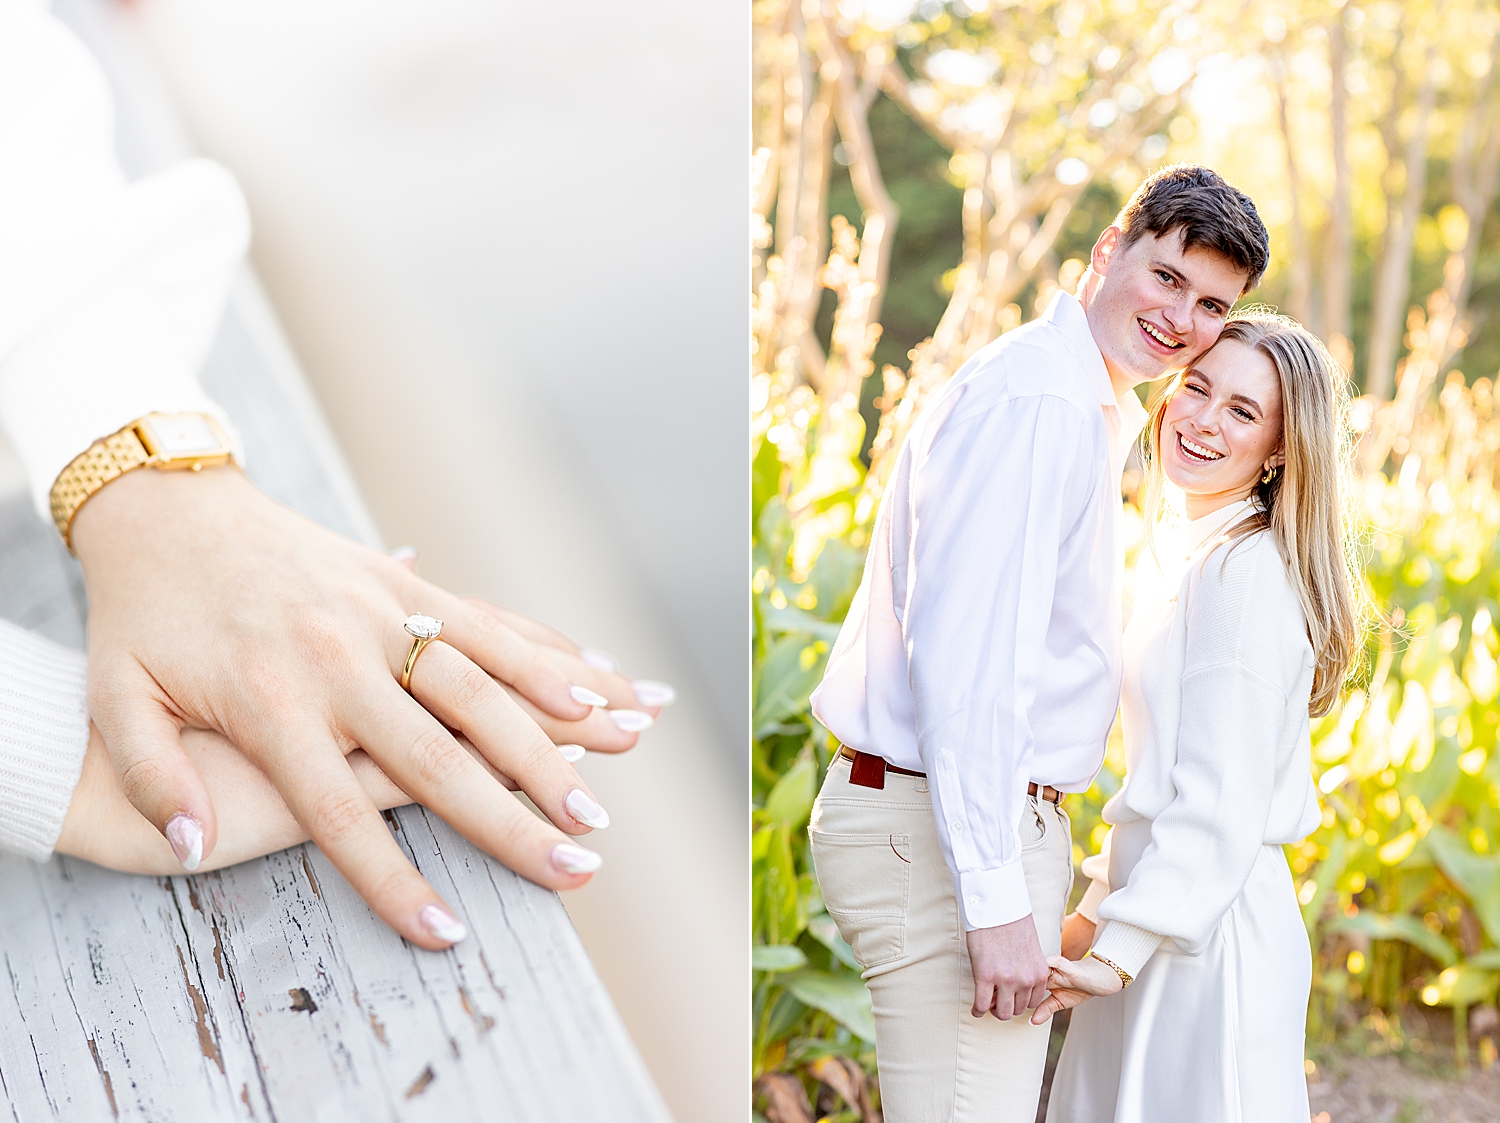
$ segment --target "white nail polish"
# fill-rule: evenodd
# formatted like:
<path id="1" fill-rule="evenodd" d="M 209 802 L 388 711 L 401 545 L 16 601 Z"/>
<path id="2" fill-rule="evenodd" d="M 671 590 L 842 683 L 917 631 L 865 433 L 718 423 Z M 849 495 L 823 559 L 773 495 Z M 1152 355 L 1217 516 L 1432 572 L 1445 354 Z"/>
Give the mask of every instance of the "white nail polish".
<path id="1" fill-rule="evenodd" d="M 426 930 L 438 939 L 451 943 L 456 943 L 466 938 L 467 928 L 444 908 L 430 903 L 419 912 L 419 921 Z"/>
<path id="2" fill-rule="evenodd" d="M 413 546 L 400 546 L 389 551 L 389 557 L 404 564 L 413 565 L 419 558 L 419 550 Z"/>
<path id="3" fill-rule="evenodd" d="M 203 847 L 203 834 L 201 826 L 196 819 L 185 813 L 178 813 L 168 821 L 164 833 L 176 857 L 183 867 L 190 872 L 196 870 L 201 862 Z"/>
<path id="4" fill-rule="evenodd" d="M 587 664 L 595 669 L 608 673 L 614 673 L 618 668 L 618 662 L 613 656 L 601 651 L 590 649 L 581 649 L 580 658 Z"/>
<path id="5" fill-rule="evenodd" d="M 569 693 L 573 700 L 579 703 L 595 707 L 602 707 L 608 705 L 608 699 L 601 695 L 583 686 L 574 685 L 569 687 Z"/>
<path id="6" fill-rule="evenodd" d="M 650 715 L 640 711 L 628 710 L 612 710 L 607 713 L 616 726 L 626 732 L 640 732 L 650 728 L 654 724 L 654 720 Z"/>
<path id="7" fill-rule="evenodd" d="M 569 792 L 565 800 L 565 806 L 571 816 L 589 827 L 602 828 L 608 827 L 610 820 L 608 814 L 597 802 L 581 789 L 575 788 Z"/>
<path id="8" fill-rule="evenodd" d="M 676 699 L 677 693 L 671 685 L 663 682 L 647 680 L 635 680 L 632 684 L 633 691 L 642 705 L 654 707 L 662 707 L 672 704 Z"/>
<path id="9" fill-rule="evenodd" d="M 600 869 L 604 861 L 601 854 L 570 843 L 558 843 L 551 851 L 551 861 L 555 868 L 570 874 L 592 873 Z"/>
<path id="10" fill-rule="evenodd" d="M 575 744 L 559 744 L 556 747 L 565 760 L 571 763 L 575 762 L 583 758 L 586 752 L 583 746 Z"/>

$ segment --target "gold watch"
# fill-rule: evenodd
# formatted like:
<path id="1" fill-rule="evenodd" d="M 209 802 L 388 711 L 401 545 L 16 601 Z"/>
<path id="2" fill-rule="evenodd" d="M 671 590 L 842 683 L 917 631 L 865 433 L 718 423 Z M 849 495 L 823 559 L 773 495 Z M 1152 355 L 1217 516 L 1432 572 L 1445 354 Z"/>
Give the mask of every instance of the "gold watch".
<path id="1" fill-rule="evenodd" d="M 58 531 L 71 552 L 71 524 L 81 506 L 107 483 L 130 471 L 143 467 L 195 471 L 232 462 L 234 456 L 231 443 L 217 420 L 210 415 L 199 413 L 152 413 L 136 420 L 110 436 L 98 440 L 60 472 L 50 491 L 50 510 Z"/>

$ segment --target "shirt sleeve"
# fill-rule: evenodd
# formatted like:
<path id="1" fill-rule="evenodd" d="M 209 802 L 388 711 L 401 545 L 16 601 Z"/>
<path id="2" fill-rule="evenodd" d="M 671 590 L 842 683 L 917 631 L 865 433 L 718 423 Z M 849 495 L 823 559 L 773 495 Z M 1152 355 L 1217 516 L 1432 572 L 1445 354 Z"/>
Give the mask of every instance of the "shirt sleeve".
<path id="1" fill-rule="evenodd" d="M 1277 740 L 1288 720 L 1288 683 L 1267 677 L 1295 675 L 1304 657 L 1293 642 L 1282 643 L 1274 656 L 1245 659 L 1246 647 L 1275 651 L 1277 633 L 1292 626 L 1268 599 L 1249 595 L 1256 562 L 1244 556 L 1221 565 L 1223 554 L 1216 550 L 1202 565 L 1199 579 L 1192 583 L 1187 618 L 1188 651 L 1182 687 L 1176 755 L 1169 776 L 1176 795 L 1151 824 L 1151 840 L 1124 886 L 1117 886 L 1097 910 L 1106 923 L 1093 948 L 1134 976 L 1166 936 L 1173 938 L 1189 955 L 1198 953 L 1244 887 L 1265 840 L 1276 787 Z"/>
<path id="2" fill-rule="evenodd" d="M 993 927 L 1026 917 L 1032 910 L 1022 868 L 1018 829 L 1024 809 L 1034 747 L 1029 721 L 1053 602 L 1060 543 L 1086 510 L 1092 489 L 1101 485 L 1104 469 L 1084 452 L 1100 439 L 1078 407 L 1053 396 L 1037 395 L 1003 401 L 965 414 L 961 400 L 913 468 L 908 594 L 903 621 L 920 754 L 929 774 L 939 842 L 954 878 L 966 929 Z"/>
<path id="3" fill-rule="evenodd" d="M 86 710 L 85 656 L 4 621 L 0 621 L 0 849 L 45 862 L 54 848 L 81 772 L 89 735 L 89 721 Z"/>
<path id="4" fill-rule="evenodd" d="M 112 103 L 105 79 L 87 49 L 43 8 L 0 0 L 0 422 L 23 463 L 37 511 L 48 518 L 48 493 L 59 471 L 96 440 L 153 410 L 207 412 L 228 420 L 197 383 L 196 370 L 213 338 L 233 276 L 248 243 L 248 214 L 240 191 L 228 173 L 208 161 L 192 160 L 129 184 L 114 157 Z"/>

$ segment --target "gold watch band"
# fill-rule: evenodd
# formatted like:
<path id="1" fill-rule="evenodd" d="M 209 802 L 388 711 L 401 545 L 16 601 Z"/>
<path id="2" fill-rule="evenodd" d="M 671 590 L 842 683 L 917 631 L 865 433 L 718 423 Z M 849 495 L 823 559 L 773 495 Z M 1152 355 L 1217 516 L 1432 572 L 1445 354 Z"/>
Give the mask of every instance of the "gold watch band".
<path id="1" fill-rule="evenodd" d="M 1113 970 L 1119 975 L 1122 983 L 1122 989 L 1129 986 L 1133 981 L 1133 977 L 1117 964 L 1105 957 L 1090 949 L 1089 955 Z"/>
<path id="2" fill-rule="evenodd" d="M 71 527 L 79 509 L 104 486 L 127 472 L 146 466 L 197 470 L 231 461 L 233 454 L 228 441 L 214 418 L 205 414 L 147 414 L 112 434 L 97 441 L 73 460 L 59 473 L 50 490 L 50 513 L 63 540 L 71 552 Z M 176 454 L 160 445 L 159 433 L 154 435 L 153 426 L 175 419 L 206 423 L 205 432 L 218 442 L 218 448 L 200 447 L 184 454 Z"/>

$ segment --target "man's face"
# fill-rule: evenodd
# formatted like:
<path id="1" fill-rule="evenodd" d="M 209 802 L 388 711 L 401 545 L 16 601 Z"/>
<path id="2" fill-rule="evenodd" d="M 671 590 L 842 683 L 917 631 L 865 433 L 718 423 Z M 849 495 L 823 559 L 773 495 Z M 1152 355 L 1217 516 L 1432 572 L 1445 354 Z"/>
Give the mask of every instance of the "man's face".
<path id="1" fill-rule="evenodd" d="M 1132 384 L 1153 380 L 1191 363 L 1216 342 L 1230 309 L 1243 290 L 1249 276 L 1220 253 L 1199 246 L 1184 251 L 1180 229 L 1158 236 L 1146 234 L 1129 247 L 1123 247 L 1119 229 L 1112 226 L 1103 233 L 1094 248 L 1090 267 L 1099 280 L 1085 299 L 1090 328 L 1112 378 Z"/>

